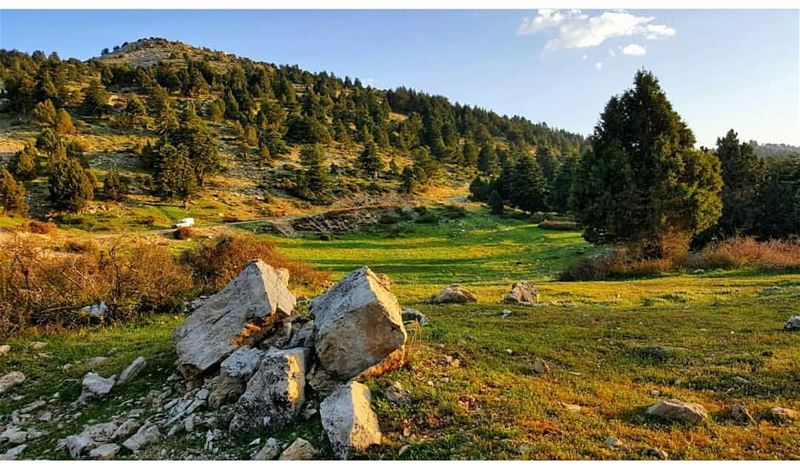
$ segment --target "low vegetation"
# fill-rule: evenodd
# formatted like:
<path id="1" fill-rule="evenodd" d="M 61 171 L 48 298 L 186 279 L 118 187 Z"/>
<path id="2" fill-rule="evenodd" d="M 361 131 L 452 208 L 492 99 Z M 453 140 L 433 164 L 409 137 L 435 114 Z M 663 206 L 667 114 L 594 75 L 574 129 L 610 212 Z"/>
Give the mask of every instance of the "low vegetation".
<path id="1" fill-rule="evenodd" d="M 260 258 L 279 268 L 288 268 L 292 284 L 312 289 L 320 287 L 331 276 L 302 262 L 288 260 L 277 251 L 273 242 L 241 234 L 203 241 L 177 255 L 164 241 L 131 237 L 108 240 L 101 244 L 91 240 L 44 238 L 19 232 L 3 243 L 0 252 L 0 337 L 29 331 L 33 328 L 67 328 L 104 322 L 134 321 L 152 313 L 181 311 L 183 301 L 193 298 L 201 292 L 213 292 L 223 287 L 251 259 Z M 103 303 L 107 309 L 101 316 L 92 316 L 85 308 Z"/>

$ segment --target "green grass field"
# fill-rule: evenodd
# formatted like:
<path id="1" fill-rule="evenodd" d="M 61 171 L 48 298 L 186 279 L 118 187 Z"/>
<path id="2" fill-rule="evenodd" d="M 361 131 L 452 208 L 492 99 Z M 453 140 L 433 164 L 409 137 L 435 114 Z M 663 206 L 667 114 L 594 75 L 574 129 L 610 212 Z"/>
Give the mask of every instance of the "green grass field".
<path id="1" fill-rule="evenodd" d="M 526 222 L 487 215 L 485 209 L 471 206 L 468 216 L 427 224 L 408 223 L 324 240 L 275 238 L 286 255 L 332 271 L 335 279 L 364 264 L 390 276 L 400 303 L 426 313 L 432 324 L 412 333 L 411 366 L 369 382 L 384 434 L 384 444 L 368 452 L 365 457 L 391 459 L 647 459 L 646 449 L 664 449 L 671 459 L 800 459 L 800 423 L 779 425 L 764 416 L 775 405 L 800 410 L 800 334 L 781 331 L 788 316 L 800 314 L 800 274 L 769 274 L 746 271 L 710 271 L 637 280 L 569 283 L 554 281 L 557 272 L 583 255 L 595 251 L 577 232 L 544 231 Z M 0 374 L 19 368 L 29 379 L 15 390 L 25 398 L 0 400 L 0 413 L 6 414 L 42 397 L 54 395 L 52 407 L 66 406 L 76 399 L 86 366 L 74 363 L 102 354 L 111 358 L 96 369 L 103 375 L 118 374 L 137 354 L 147 357 L 148 365 L 140 376 L 114 390 L 112 399 L 83 411 L 77 419 L 48 427 L 48 434 L 29 444 L 22 458 L 62 458 L 67 455 L 53 451 L 57 439 L 79 431 L 88 421 L 104 422 L 127 400 L 144 396 L 152 389 L 161 389 L 175 359 L 169 336 L 181 318 L 161 315 L 149 323 L 12 339 L 12 352 L 0 361 Z M 644 416 L 646 406 L 670 397 L 704 405 L 710 420 L 695 427 L 664 423 Z M 509 306 L 499 302 L 513 281 L 525 279 L 537 282 L 543 304 L 535 307 Z M 479 295 L 478 304 L 427 306 L 427 298 L 450 283 L 460 283 Z M 317 417 L 274 435 L 285 443 L 300 435 L 331 455 Z M 168 457 L 181 447 L 203 448 L 203 432 L 191 437 L 170 438 L 144 455 L 155 458 Z M 410 404 L 396 408 L 383 397 L 383 389 L 397 380 L 414 396 Z M 735 403 L 744 403 L 758 423 L 747 427 L 737 425 L 727 414 Z M 530 370 L 536 357 L 546 359 L 552 370 L 539 376 Z M 25 350 L 27 341 L 49 341 L 42 351 Z M 227 441 L 242 448 L 229 452 L 247 458 L 246 441 Z M 647 348 L 662 347 L 666 354 L 655 358 Z M 614 448 L 606 443 L 609 436 L 622 443 Z"/>

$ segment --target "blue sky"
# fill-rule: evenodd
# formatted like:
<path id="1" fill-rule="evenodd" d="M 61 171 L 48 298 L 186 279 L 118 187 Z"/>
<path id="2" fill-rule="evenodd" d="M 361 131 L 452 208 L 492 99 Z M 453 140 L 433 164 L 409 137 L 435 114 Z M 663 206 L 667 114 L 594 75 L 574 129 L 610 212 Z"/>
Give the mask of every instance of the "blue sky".
<path id="1" fill-rule="evenodd" d="M 84 59 L 98 55 L 102 48 L 149 36 L 164 37 L 268 62 L 297 64 L 306 69 L 356 77 L 383 89 L 403 85 L 508 114 L 515 114 L 588 135 L 609 97 L 629 87 L 635 70 L 644 67 L 656 73 L 676 109 L 696 133 L 699 143 L 710 146 L 731 127 L 744 139 L 800 145 L 800 16 L 797 10 L 734 10 L 520 11 L 126 11 L 0 11 L 0 47 L 7 49 L 57 51 L 60 56 Z"/>

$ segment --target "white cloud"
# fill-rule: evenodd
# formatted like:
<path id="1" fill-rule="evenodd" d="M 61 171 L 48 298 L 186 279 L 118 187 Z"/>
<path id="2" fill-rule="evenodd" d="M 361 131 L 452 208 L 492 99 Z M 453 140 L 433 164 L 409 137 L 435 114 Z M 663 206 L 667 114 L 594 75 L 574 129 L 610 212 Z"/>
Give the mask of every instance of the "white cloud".
<path id="1" fill-rule="evenodd" d="M 586 61 L 588 59 L 588 55 L 586 54 L 582 54 L 582 57 L 581 57 L 583 61 Z"/>
<path id="2" fill-rule="evenodd" d="M 586 48 L 598 46 L 610 38 L 639 36 L 651 40 L 673 36 L 677 33 L 674 28 L 661 24 L 653 24 L 654 17 L 637 16 L 624 10 L 606 11 L 594 16 L 583 13 L 579 10 L 538 10 L 535 18 L 524 18 L 517 31 L 518 35 L 536 34 L 547 31 L 556 31 L 555 37 L 548 40 L 545 46 L 545 50 L 580 48 Z"/>
<path id="3" fill-rule="evenodd" d="M 601 62 L 596 62 L 595 64 L 595 68 L 598 70 L 602 70 L 603 66 L 603 63 Z"/>
<path id="4" fill-rule="evenodd" d="M 625 55 L 640 56 L 644 55 L 648 52 L 643 46 L 633 43 L 635 44 L 629 44 L 621 48 L 621 52 Z"/>

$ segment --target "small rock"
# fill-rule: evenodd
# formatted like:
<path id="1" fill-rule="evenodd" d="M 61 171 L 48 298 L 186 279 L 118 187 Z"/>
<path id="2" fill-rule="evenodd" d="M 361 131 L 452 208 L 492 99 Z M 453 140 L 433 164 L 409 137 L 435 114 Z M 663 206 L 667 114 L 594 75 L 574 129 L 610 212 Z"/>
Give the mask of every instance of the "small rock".
<path id="1" fill-rule="evenodd" d="M 735 376 L 732 380 L 737 383 L 742 384 L 748 384 L 752 383 L 747 379 L 739 376 Z"/>
<path id="2" fill-rule="evenodd" d="M 405 390 L 403 386 L 398 382 L 393 382 L 386 390 L 384 393 L 385 398 L 397 406 L 405 404 L 409 401 L 411 396 L 409 392 Z"/>
<path id="3" fill-rule="evenodd" d="M 120 450 L 120 446 L 116 444 L 111 443 L 102 445 L 93 449 L 89 453 L 89 457 L 93 459 L 105 460 L 109 460 L 114 458 Z"/>
<path id="4" fill-rule="evenodd" d="M 38 418 L 39 422 L 44 422 L 46 423 L 51 421 L 53 417 L 53 416 L 52 412 L 48 411 L 46 411 L 41 414 Z"/>
<path id="5" fill-rule="evenodd" d="M 87 365 L 92 368 L 99 366 L 106 362 L 109 358 L 104 356 L 97 356 L 86 360 L 86 365 Z"/>
<path id="6" fill-rule="evenodd" d="M 744 406 L 740 404 L 737 404 L 732 407 L 730 412 L 730 416 L 733 420 L 742 425 L 746 425 L 755 424 L 755 420 Z"/>
<path id="7" fill-rule="evenodd" d="M 649 457 L 656 458 L 660 460 L 666 460 L 669 458 L 667 452 L 661 449 L 655 448 L 647 448 L 642 451 L 642 457 Z"/>
<path id="8" fill-rule="evenodd" d="M 0 460 L 15 460 L 20 453 L 26 449 L 27 445 L 23 444 L 9 449 L 2 455 L 0 455 Z"/>
<path id="9" fill-rule="evenodd" d="M 90 436 L 88 433 L 84 432 L 80 434 L 67 436 L 64 440 L 64 448 L 66 448 L 68 452 L 73 459 L 78 459 L 80 456 L 96 446 L 98 445 Z"/>
<path id="10" fill-rule="evenodd" d="M 771 419 L 776 422 L 781 423 L 786 423 L 794 421 L 798 418 L 798 412 L 794 410 L 785 408 L 778 407 L 774 407 L 769 410 L 768 414 Z"/>
<path id="11" fill-rule="evenodd" d="M 184 429 L 187 433 L 191 433 L 194 431 L 195 425 L 195 419 L 194 415 L 189 415 L 184 421 Z"/>
<path id="12" fill-rule="evenodd" d="M 646 411 L 648 415 L 655 416 L 663 419 L 691 424 L 698 423 L 707 418 L 707 412 L 701 405 L 673 399 L 662 401 L 651 406 Z"/>
<path id="13" fill-rule="evenodd" d="M 477 296 L 471 292 L 457 284 L 453 284 L 443 289 L 439 294 L 438 294 L 430 298 L 428 302 L 434 304 L 457 303 L 477 302 Z"/>
<path id="14" fill-rule="evenodd" d="M 26 377 L 22 372 L 12 371 L 0 377 L 0 394 L 4 393 L 13 387 L 25 381 Z"/>
<path id="15" fill-rule="evenodd" d="M 410 445 L 406 444 L 401 447 L 398 452 L 398 456 L 401 456 L 407 452 L 411 447 Z"/>
<path id="16" fill-rule="evenodd" d="M 583 408 L 579 405 L 566 403 L 561 403 L 562 406 L 568 411 L 572 413 L 578 414 L 581 413 L 582 409 Z"/>
<path id="17" fill-rule="evenodd" d="M 6 344 L 4 345 L 0 345 L 0 356 L 4 356 L 8 354 L 11 350 L 11 346 Z"/>
<path id="18" fill-rule="evenodd" d="M 610 436 L 605 439 L 605 443 L 611 447 L 617 448 L 618 447 L 622 447 L 624 444 L 618 439 L 612 436 Z"/>
<path id="19" fill-rule="evenodd" d="M 281 453 L 281 447 L 278 441 L 273 438 L 268 438 L 263 447 L 257 452 L 253 458 L 253 460 L 273 460 L 277 458 Z"/>
<path id="20" fill-rule="evenodd" d="M 134 452 L 136 452 L 144 446 L 153 442 L 159 439 L 161 435 L 157 425 L 151 425 L 149 426 L 145 426 L 139 429 L 136 434 L 133 435 L 123 442 L 123 446 Z"/>
<path id="21" fill-rule="evenodd" d="M 0 435 L 0 443 L 6 442 L 13 445 L 22 443 L 26 441 L 28 437 L 28 432 L 14 425 L 8 425 L 5 429 Z"/>
<path id="22" fill-rule="evenodd" d="M 793 316 L 788 319 L 784 326 L 784 330 L 789 331 L 796 331 L 800 330 L 800 316 Z"/>
<path id="23" fill-rule="evenodd" d="M 504 297 L 503 302 L 524 305 L 531 305 L 537 303 L 539 299 L 539 295 L 536 286 L 530 282 L 520 281 L 512 284 L 511 292 Z"/>
<path id="24" fill-rule="evenodd" d="M 85 375 L 82 384 L 82 392 L 79 398 L 78 403 L 85 404 L 99 400 L 108 395 L 115 383 L 114 378 L 104 378 L 97 374 L 90 372 Z"/>
<path id="25" fill-rule="evenodd" d="M 123 383 L 133 378 L 143 369 L 146 364 L 145 359 L 141 356 L 139 356 L 125 369 L 123 371 L 120 375 L 118 383 Z"/>
<path id="26" fill-rule="evenodd" d="M 30 413 L 37 410 L 38 409 L 44 407 L 47 403 L 46 401 L 42 400 L 37 400 L 27 405 L 19 410 L 20 415 L 21 414 L 25 414 Z"/>
<path id="27" fill-rule="evenodd" d="M 509 317 L 512 313 L 512 311 L 508 310 L 502 310 L 500 316 L 501 318 L 505 318 Z"/>
<path id="28" fill-rule="evenodd" d="M 402 318 L 403 322 L 417 322 L 420 326 L 425 326 L 429 324 L 429 322 L 426 315 L 415 309 L 408 308 L 404 308 L 402 311 Z"/>
<path id="29" fill-rule="evenodd" d="M 549 372 L 550 368 L 546 361 L 540 358 L 535 358 L 531 366 L 531 370 L 536 374 L 543 374 Z"/>
<path id="30" fill-rule="evenodd" d="M 139 429 L 140 425 L 136 420 L 132 419 L 128 419 L 121 424 L 113 433 L 111 437 L 113 440 L 117 440 L 124 439 L 129 437 L 133 434 Z"/>
<path id="31" fill-rule="evenodd" d="M 287 448 L 281 454 L 278 460 L 312 460 L 316 454 L 316 449 L 311 444 L 311 443 L 302 438 L 298 438 Z"/>
<path id="32" fill-rule="evenodd" d="M 29 347 L 34 350 L 40 350 L 47 346 L 47 342 L 36 341 L 34 342 L 29 343 Z"/>
<path id="33" fill-rule="evenodd" d="M 509 355 L 511 355 L 515 352 L 511 349 L 505 349 L 505 352 Z"/>

